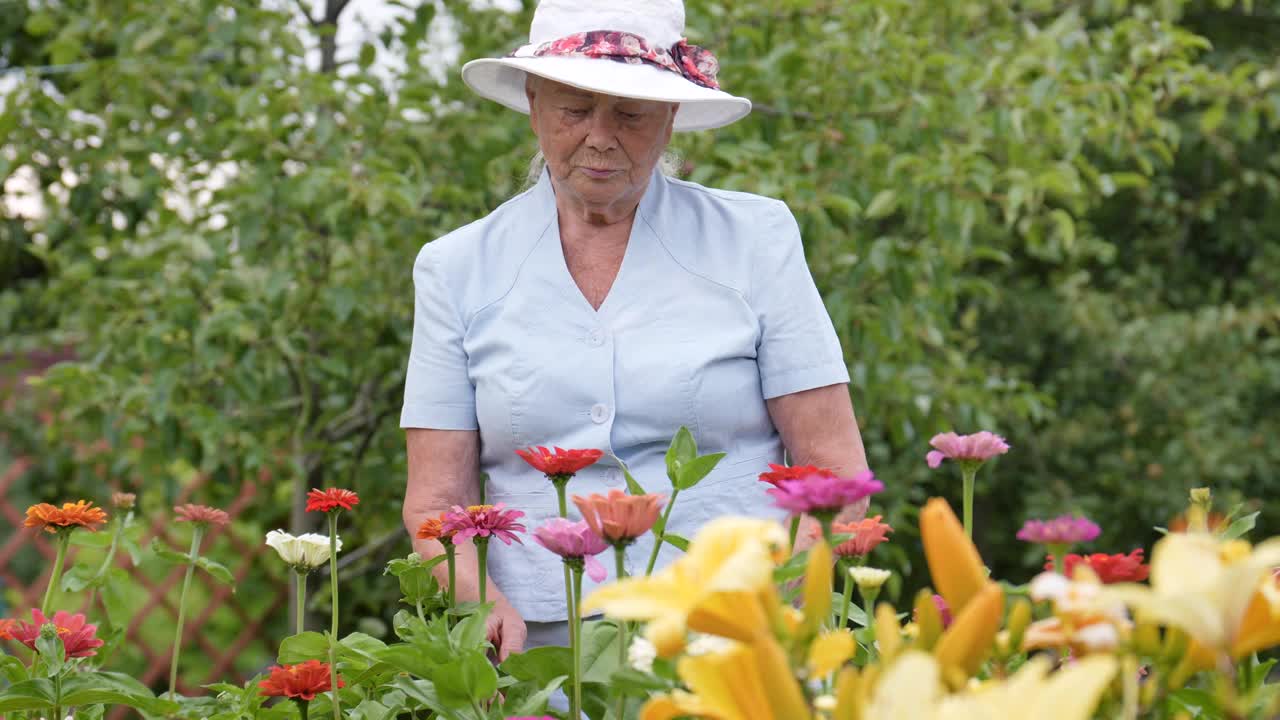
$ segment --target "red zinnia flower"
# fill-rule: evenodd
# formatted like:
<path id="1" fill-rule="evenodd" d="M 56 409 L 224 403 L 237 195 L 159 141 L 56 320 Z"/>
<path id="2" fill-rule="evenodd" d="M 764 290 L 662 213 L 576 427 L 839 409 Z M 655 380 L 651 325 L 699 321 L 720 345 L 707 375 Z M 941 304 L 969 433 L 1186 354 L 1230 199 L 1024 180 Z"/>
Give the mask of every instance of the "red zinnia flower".
<path id="1" fill-rule="evenodd" d="M 81 613 L 71 614 L 64 611 L 57 611 L 52 618 L 48 618 L 38 609 L 32 609 L 32 623 L 14 622 L 8 629 L 9 636 L 25 645 L 32 650 L 36 650 L 36 640 L 39 638 L 42 626 L 48 623 L 55 625 L 64 647 L 65 658 L 88 657 L 96 654 L 96 648 L 104 645 L 104 641 L 96 638 L 96 625 L 86 623 L 86 616 Z"/>
<path id="2" fill-rule="evenodd" d="M 517 510 L 505 510 L 503 502 L 495 505 L 475 505 L 464 508 L 455 505 L 450 512 L 446 513 L 442 526 L 442 531 L 452 533 L 455 546 L 473 537 L 488 538 L 494 535 L 508 545 L 513 541 L 523 544 L 515 533 L 526 531 L 525 526 L 516 521 L 525 514 Z"/>
<path id="3" fill-rule="evenodd" d="M 1137 549 L 1127 554 L 1109 554 L 1098 553 L 1086 555 L 1069 554 L 1064 557 L 1067 578 L 1073 577 L 1077 565 L 1082 562 L 1090 566 L 1102 583 L 1107 584 L 1123 582 L 1140 582 L 1148 579 L 1150 567 L 1143 563 L 1143 549 Z M 1045 564 L 1045 571 L 1054 572 L 1053 556 L 1049 556 Z"/>
<path id="4" fill-rule="evenodd" d="M 603 455 L 602 451 L 594 449 L 575 449 L 567 450 L 557 447 L 553 451 L 541 446 L 516 451 L 517 454 L 533 467 L 551 478 L 566 479 L 598 461 Z"/>
<path id="5" fill-rule="evenodd" d="M 50 533 L 76 527 L 82 527 L 95 532 L 98 526 L 106 522 L 107 514 L 101 509 L 93 506 L 92 502 L 80 500 L 74 503 L 64 503 L 61 508 L 48 503 L 41 503 L 27 507 L 24 527 L 40 528 Z"/>
<path id="6" fill-rule="evenodd" d="M 174 507 L 174 512 L 178 515 L 177 522 L 185 521 L 199 524 L 224 526 L 230 522 L 230 517 L 225 511 L 207 506 L 194 504 L 186 504 Z"/>
<path id="7" fill-rule="evenodd" d="M 281 666 L 272 666 L 269 671 L 269 677 L 259 683 L 261 694 L 267 696 L 279 696 L 310 701 L 317 695 L 331 690 L 330 666 L 326 663 L 313 659 L 297 664 Z M 338 688 L 345 687 L 344 681 L 338 677 Z"/>
<path id="8" fill-rule="evenodd" d="M 783 481 L 815 476 L 833 478 L 837 475 L 831 470 L 810 465 L 796 466 L 786 466 L 769 463 L 771 471 L 759 474 L 759 480 L 773 485 L 777 488 Z"/>
<path id="9" fill-rule="evenodd" d="M 337 488 L 329 488 L 325 490 L 314 489 L 310 490 L 307 497 L 306 511 L 330 512 L 336 508 L 351 509 L 359 502 L 359 496 L 354 492 L 349 490 Z"/>
<path id="10" fill-rule="evenodd" d="M 833 548 L 833 553 L 839 557 L 858 557 L 867 555 L 877 546 L 887 540 L 886 534 L 892 532 L 892 528 L 887 524 L 880 522 L 882 517 L 878 515 L 858 522 L 848 523 L 832 523 L 832 533 L 838 535 L 853 535 L 850 539 Z M 814 528 L 813 534 L 815 538 L 822 537 L 821 528 Z"/>

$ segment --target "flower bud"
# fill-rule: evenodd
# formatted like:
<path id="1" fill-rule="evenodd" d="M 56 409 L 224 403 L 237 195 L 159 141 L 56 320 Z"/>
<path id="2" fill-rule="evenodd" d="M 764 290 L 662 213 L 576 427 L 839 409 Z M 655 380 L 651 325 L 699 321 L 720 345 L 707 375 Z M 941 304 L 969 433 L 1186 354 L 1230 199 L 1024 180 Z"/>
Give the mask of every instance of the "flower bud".
<path id="1" fill-rule="evenodd" d="M 889 603 L 881 603 L 876 607 L 874 622 L 875 636 L 881 659 L 881 663 L 887 666 L 896 658 L 902 647 L 901 629 L 899 625 L 894 608 Z"/>
<path id="2" fill-rule="evenodd" d="M 892 575 L 891 571 L 868 567 L 853 567 L 848 571 L 861 592 L 865 595 L 870 591 L 879 591 Z"/>
<path id="3" fill-rule="evenodd" d="M 136 496 L 134 493 L 122 492 L 113 492 L 110 501 L 113 507 L 119 510 L 127 510 L 131 509 L 135 506 Z"/>
<path id="4" fill-rule="evenodd" d="M 1133 636 L 1134 645 L 1140 655 L 1147 657 L 1158 657 L 1162 653 L 1160 633 L 1157 623 L 1152 622 L 1144 618 L 1138 617 Z"/>
<path id="5" fill-rule="evenodd" d="M 924 588 L 917 593 L 914 605 L 914 617 L 918 632 L 915 647 L 927 652 L 932 651 L 944 629 L 942 616 L 933 596 L 932 589 Z"/>
<path id="6" fill-rule="evenodd" d="M 1006 625 L 1009 633 L 1008 640 L 1008 646 L 1013 653 L 1021 648 L 1023 636 L 1032 619 L 1032 606 L 1030 601 L 1024 597 L 1015 599 L 1010 609 Z"/>

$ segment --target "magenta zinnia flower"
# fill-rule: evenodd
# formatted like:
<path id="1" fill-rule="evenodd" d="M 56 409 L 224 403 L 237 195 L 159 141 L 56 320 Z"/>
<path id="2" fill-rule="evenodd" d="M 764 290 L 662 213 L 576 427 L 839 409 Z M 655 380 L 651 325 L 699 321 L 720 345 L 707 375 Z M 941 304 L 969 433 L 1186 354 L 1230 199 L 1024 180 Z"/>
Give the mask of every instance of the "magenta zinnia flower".
<path id="1" fill-rule="evenodd" d="M 1071 545 L 1094 540 L 1100 533 L 1099 526 L 1085 518 L 1064 515 L 1047 521 L 1028 520 L 1017 534 L 1017 538 L 1024 541 L 1048 545 Z"/>
<path id="2" fill-rule="evenodd" d="M 445 516 L 442 528 L 442 533 L 453 533 L 453 541 L 456 545 L 474 537 L 488 538 L 492 536 L 498 538 L 508 545 L 512 542 L 523 543 L 515 533 L 527 531 L 525 526 L 516 521 L 525 514 L 517 510 L 506 510 L 503 502 L 495 505 L 475 505 L 464 508 L 455 505 Z"/>
<path id="3" fill-rule="evenodd" d="M 96 649 L 105 643 L 96 637 L 96 625 L 86 623 L 86 616 L 81 613 L 70 614 L 64 611 L 56 611 L 52 618 L 47 617 L 38 609 L 31 609 L 32 622 L 19 622 L 9 627 L 9 635 L 34 651 L 43 625 L 50 623 L 55 625 L 64 647 L 65 658 L 87 657 L 96 655 Z"/>
<path id="4" fill-rule="evenodd" d="M 844 478 L 816 473 L 801 477 L 783 480 L 775 487 L 767 490 L 778 507 L 794 513 L 834 513 L 849 505 L 884 489 L 883 484 L 875 478 L 871 470 L 865 470 L 852 477 Z"/>
<path id="5" fill-rule="evenodd" d="M 1009 450 L 1009 446 L 1003 438 L 988 431 L 982 431 L 971 435 L 958 435 L 953 432 L 937 434 L 929 442 L 935 449 L 927 454 L 926 459 L 929 467 L 936 468 L 946 459 L 980 464 L 994 456 L 1004 454 Z"/>
<path id="6" fill-rule="evenodd" d="M 558 517 L 550 520 L 533 531 L 535 541 L 545 548 L 565 559 L 582 559 L 589 578 L 596 582 L 602 582 L 606 575 L 605 569 L 594 556 L 608 548 L 608 544 L 590 528 L 585 521 L 574 521 Z"/>

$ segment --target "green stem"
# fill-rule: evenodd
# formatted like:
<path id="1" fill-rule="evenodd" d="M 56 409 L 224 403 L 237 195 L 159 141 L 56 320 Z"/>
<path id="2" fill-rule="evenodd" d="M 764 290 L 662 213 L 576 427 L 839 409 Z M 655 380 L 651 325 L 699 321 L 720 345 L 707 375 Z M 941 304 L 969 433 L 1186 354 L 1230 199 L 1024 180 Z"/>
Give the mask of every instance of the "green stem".
<path id="1" fill-rule="evenodd" d="M 834 519 L 838 511 L 816 511 L 811 513 L 819 522 L 824 540 L 829 548 L 834 548 L 833 537 L 833 525 Z"/>
<path id="2" fill-rule="evenodd" d="M 581 696 L 582 644 L 581 640 L 582 630 L 582 620 L 576 611 L 570 622 L 575 627 L 574 634 L 574 643 L 572 648 L 573 664 L 573 696 L 571 706 L 570 719 L 575 720 L 581 718 L 582 701 Z M 582 594 L 583 570 L 581 566 L 573 567 L 574 585 L 574 600 L 575 610 L 579 605 L 580 599 Z"/>
<path id="3" fill-rule="evenodd" d="M 301 720 L 308 720 L 309 714 L 309 703 L 307 700 L 300 698 L 294 698 L 299 708 L 300 716 Z"/>
<path id="4" fill-rule="evenodd" d="M 974 484 L 976 473 L 976 468 L 962 467 L 962 482 L 963 524 L 966 535 L 968 539 L 972 540 L 973 519 L 973 506 Z"/>
<path id="5" fill-rule="evenodd" d="M 567 502 L 566 493 L 568 478 L 561 480 L 556 479 L 555 477 L 549 476 L 557 493 L 559 516 L 563 518 L 567 518 Z"/>
<path id="6" fill-rule="evenodd" d="M 52 680 L 54 688 L 53 720 L 62 720 L 61 692 L 62 690 L 61 686 L 62 674 L 60 670 L 59 672 L 54 674 Z"/>
<path id="7" fill-rule="evenodd" d="M 70 538 L 70 530 L 58 530 L 57 535 L 57 545 L 55 561 L 48 586 L 41 605 L 41 613 L 47 616 L 55 587 L 59 584 L 62 573 Z"/>
<path id="8" fill-rule="evenodd" d="M 295 571 L 297 581 L 296 618 L 296 631 L 298 635 L 304 633 L 305 619 L 306 595 L 306 584 L 307 572 L 300 570 Z"/>
<path id="9" fill-rule="evenodd" d="M 108 552 L 93 577 L 94 581 L 101 579 L 112 565 L 118 550 L 119 541 L 124 529 L 128 524 L 132 516 L 131 510 L 123 520 L 112 519 L 113 529 L 112 540 Z M 97 600 L 98 588 L 97 582 L 92 582 L 88 605 L 91 609 Z"/>
<path id="10" fill-rule="evenodd" d="M 802 515 L 796 513 L 791 520 L 789 534 L 789 548 L 794 552 L 795 546 L 799 531 Z"/>
<path id="11" fill-rule="evenodd" d="M 852 592 L 854 584 L 852 577 L 848 574 L 848 567 L 845 560 L 839 559 L 836 566 L 842 580 L 843 584 L 842 604 L 840 618 L 837 628 L 842 630 L 846 628 L 848 619 L 849 611 L 852 599 Z"/>
<path id="12" fill-rule="evenodd" d="M 171 698 L 176 698 L 176 684 L 184 622 L 185 622 L 186 599 L 193 576 L 198 556 L 200 544 L 205 527 L 201 524 L 195 524 L 193 531 L 192 541 L 188 557 L 188 564 L 179 598 L 177 620 L 171 660 L 169 679 L 169 694 Z"/>
<path id="13" fill-rule="evenodd" d="M 487 552 L 488 538 L 482 537 L 476 537 L 475 542 L 477 554 L 479 594 L 479 603 L 482 605 L 486 603 L 487 587 Z"/>
<path id="14" fill-rule="evenodd" d="M 662 518 L 662 525 L 663 531 L 655 533 L 655 540 L 651 554 L 646 567 L 645 575 L 650 576 L 656 563 L 659 551 L 662 546 L 664 541 L 665 531 L 671 512 L 679 493 L 679 488 L 673 488 L 671 496 L 664 510 Z"/>
<path id="15" fill-rule="evenodd" d="M 1069 579 L 1065 562 L 1065 557 L 1068 546 L 1060 544 L 1049 544 L 1049 550 L 1052 555 L 1054 564 L 1054 572 L 1060 574 Z"/>
<path id="16" fill-rule="evenodd" d="M 452 610 L 456 604 L 455 586 L 456 572 L 456 547 L 453 543 L 451 538 L 447 538 L 443 542 L 446 558 L 448 577 L 447 598 L 449 610 Z"/>
<path id="17" fill-rule="evenodd" d="M 573 591 L 572 576 L 570 566 L 567 560 L 562 563 L 563 568 L 566 602 L 566 618 L 568 625 L 568 638 L 572 655 L 572 648 L 576 647 L 577 639 L 577 632 L 575 620 L 577 616 L 577 607 Z"/>
<path id="18" fill-rule="evenodd" d="M 618 668 L 626 668 L 628 649 L 628 629 L 626 621 L 619 619 L 617 623 L 619 640 Z M 625 545 L 621 543 L 614 544 L 616 575 L 615 580 L 619 581 L 626 576 L 625 565 Z M 626 696 L 619 692 L 618 697 L 616 716 L 618 720 L 623 720 L 625 716 Z"/>
<path id="19" fill-rule="evenodd" d="M 337 557 L 337 519 L 338 511 L 334 509 L 328 513 L 328 519 L 330 546 L 331 624 L 329 643 L 329 655 L 331 690 L 331 696 L 334 720 L 340 720 L 341 716 L 339 700 L 339 688 L 337 675 L 336 660 L 339 608 Z"/>

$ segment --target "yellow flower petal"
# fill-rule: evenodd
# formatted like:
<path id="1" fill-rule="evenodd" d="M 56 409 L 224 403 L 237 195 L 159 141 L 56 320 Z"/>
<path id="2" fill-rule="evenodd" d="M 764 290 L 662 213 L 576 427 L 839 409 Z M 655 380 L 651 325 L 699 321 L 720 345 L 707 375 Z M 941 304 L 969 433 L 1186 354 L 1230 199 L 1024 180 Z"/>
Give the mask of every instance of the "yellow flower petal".
<path id="1" fill-rule="evenodd" d="M 832 553 L 825 541 L 820 539 L 810 548 L 804 583 L 804 621 L 802 626 L 806 635 L 814 633 L 828 620 L 831 612 L 833 577 Z"/>
<path id="2" fill-rule="evenodd" d="M 856 642 L 852 634 L 846 630 L 828 630 L 817 637 L 810 646 L 807 663 L 808 674 L 811 678 L 826 676 L 842 666 L 856 652 Z"/>
<path id="3" fill-rule="evenodd" d="M 944 677 L 950 677 L 953 669 L 962 673 L 965 679 L 974 675 L 991 649 L 1000 625 L 1003 613 L 1004 593 L 998 584 L 989 582 L 955 618 L 953 623 L 943 634 L 934 650 L 934 654 L 943 669 Z"/>
<path id="4" fill-rule="evenodd" d="M 910 650 L 897 660 L 876 686 L 870 705 L 864 717 L 879 720 L 933 720 L 937 703 L 943 692 L 938 663 L 930 655 Z"/>
<path id="5" fill-rule="evenodd" d="M 1280 598 L 1276 591 L 1280 586 L 1280 582 L 1271 576 L 1265 576 L 1259 589 L 1255 590 L 1246 609 L 1234 642 L 1231 654 L 1235 659 L 1280 644 Z"/>
<path id="6" fill-rule="evenodd" d="M 931 651 L 944 630 L 941 614 L 933 597 L 933 591 L 927 587 L 917 593 L 914 605 L 914 620 L 917 627 L 916 639 L 913 645 L 917 650 Z"/>
<path id="7" fill-rule="evenodd" d="M 965 534 L 962 526 L 944 499 L 931 498 L 920 512 L 920 530 L 927 561 L 934 586 L 947 602 L 952 612 L 957 615 L 971 599 L 986 586 L 988 580 L 985 568 L 975 546 Z"/>
<path id="8" fill-rule="evenodd" d="M 874 614 L 874 625 L 876 642 L 881 659 L 881 664 L 887 666 L 892 663 L 898 655 L 903 643 L 901 635 L 901 629 L 894 609 L 889 603 L 880 603 L 877 607 Z"/>

